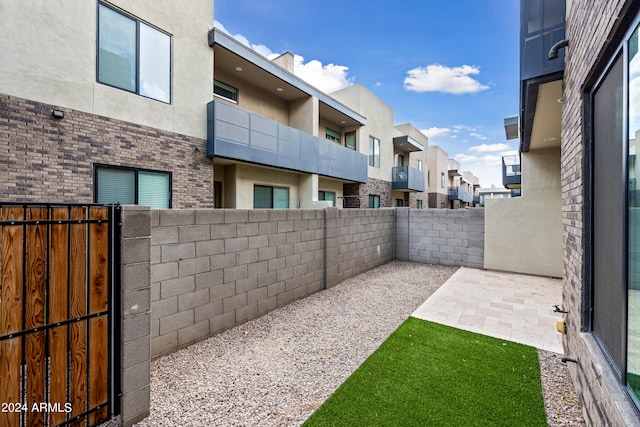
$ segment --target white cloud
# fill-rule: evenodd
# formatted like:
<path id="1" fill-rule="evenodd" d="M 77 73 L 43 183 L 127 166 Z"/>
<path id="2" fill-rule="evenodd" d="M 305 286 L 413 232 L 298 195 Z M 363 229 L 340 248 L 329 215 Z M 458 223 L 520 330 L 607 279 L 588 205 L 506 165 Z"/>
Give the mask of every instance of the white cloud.
<path id="1" fill-rule="evenodd" d="M 473 132 L 468 135 L 476 139 L 481 140 L 488 140 L 489 138 L 483 135 L 476 132 Z"/>
<path id="2" fill-rule="evenodd" d="M 223 24 L 218 21 L 214 21 L 214 26 L 221 31 L 229 35 L 241 43 L 249 47 L 261 55 L 271 60 L 280 55 L 274 52 L 266 46 L 261 44 L 251 44 L 247 37 L 239 33 L 235 35 L 231 33 L 225 28 Z"/>
<path id="3" fill-rule="evenodd" d="M 480 153 L 487 152 L 498 152 L 511 149 L 509 148 L 511 147 L 507 144 L 501 143 L 498 143 L 494 144 L 484 144 L 476 146 L 470 147 L 470 150 L 476 152 Z"/>
<path id="4" fill-rule="evenodd" d="M 348 77 L 348 67 L 334 64 L 323 65 L 319 60 L 312 60 L 306 63 L 303 57 L 299 55 L 294 55 L 294 74 L 308 83 L 326 93 L 330 93 L 354 84 L 354 77 Z M 218 21 L 214 21 L 215 27 L 247 46 L 268 59 L 271 60 L 281 55 L 262 44 L 252 44 L 243 34 L 232 34 Z"/>
<path id="5" fill-rule="evenodd" d="M 326 93 L 330 93 L 352 85 L 354 78 L 348 77 L 348 67 L 334 64 L 323 65 L 320 61 L 314 59 L 304 64 L 304 58 L 299 55 L 294 55 L 294 74 L 319 89 Z"/>
<path id="6" fill-rule="evenodd" d="M 464 65 L 457 67 L 449 67 L 439 64 L 432 64 L 425 67 L 414 68 L 406 72 L 408 76 L 404 79 L 405 89 L 419 93 L 426 92 L 438 92 L 449 93 L 458 95 L 463 94 L 479 92 L 490 88 L 469 76 L 481 73 L 479 68 L 474 66 Z"/>
<path id="7" fill-rule="evenodd" d="M 423 130 L 421 130 L 421 132 L 430 138 L 435 138 L 444 136 L 448 136 L 451 132 L 451 129 L 447 128 L 445 128 L 431 127 L 431 128 Z"/>
<path id="8" fill-rule="evenodd" d="M 483 159 L 482 158 L 477 156 L 464 154 L 463 153 L 459 153 L 454 156 L 454 159 L 461 163 L 461 167 L 463 163 L 479 162 Z"/>
<path id="9" fill-rule="evenodd" d="M 498 167 L 502 165 L 502 156 L 498 155 L 484 155 L 482 159 L 483 163 L 488 166 L 494 166 Z"/>

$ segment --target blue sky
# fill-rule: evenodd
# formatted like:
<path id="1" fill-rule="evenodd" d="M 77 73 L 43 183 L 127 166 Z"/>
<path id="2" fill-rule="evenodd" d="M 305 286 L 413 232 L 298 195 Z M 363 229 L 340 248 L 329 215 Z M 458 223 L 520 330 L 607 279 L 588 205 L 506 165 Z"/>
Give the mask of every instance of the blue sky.
<path id="1" fill-rule="evenodd" d="M 285 0 L 274 1 L 236 0 L 214 0 L 214 16 L 217 26 L 269 58 L 289 51 L 296 56 L 295 73 L 315 86 L 328 92 L 356 83 L 363 84 L 394 109 L 394 124 L 410 122 L 429 136 L 429 145 L 439 145 L 461 163 L 461 169 L 471 171 L 480 178 L 482 187 L 501 186 L 501 155 L 517 153 L 517 140 L 506 141 L 502 119 L 518 114 L 519 58 L 518 36 L 519 28 L 519 2 L 512 0 L 367 0 L 327 0 L 323 1 Z"/>

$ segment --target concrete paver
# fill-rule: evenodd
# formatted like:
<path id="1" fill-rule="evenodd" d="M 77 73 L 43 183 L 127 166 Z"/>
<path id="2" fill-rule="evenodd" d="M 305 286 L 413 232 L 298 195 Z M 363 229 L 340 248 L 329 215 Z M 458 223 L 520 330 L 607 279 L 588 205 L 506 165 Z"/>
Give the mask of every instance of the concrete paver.
<path id="1" fill-rule="evenodd" d="M 462 267 L 411 315 L 414 317 L 494 337 L 504 339 L 563 354 L 560 334 L 556 332 L 556 321 L 563 316 L 553 311 L 553 305 L 562 305 L 562 281 L 558 279 Z"/>

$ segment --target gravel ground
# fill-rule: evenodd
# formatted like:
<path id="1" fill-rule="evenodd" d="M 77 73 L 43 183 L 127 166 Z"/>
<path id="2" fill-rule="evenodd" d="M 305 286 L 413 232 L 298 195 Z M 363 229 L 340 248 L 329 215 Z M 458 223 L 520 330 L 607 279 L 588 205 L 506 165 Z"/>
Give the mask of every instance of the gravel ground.
<path id="1" fill-rule="evenodd" d="M 151 368 L 151 415 L 137 426 L 298 426 L 319 407 L 340 384 L 425 300 L 455 272 L 457 268 L 395 261 L 345 281 L 331 289 L 317 293 L 231 330 L 154 361 Z M 564 366 L 554 353 L 540 351 L 545 397 L 552 396 L 546 407 L 551 426 L 584 425 L 579 405 Z"/>

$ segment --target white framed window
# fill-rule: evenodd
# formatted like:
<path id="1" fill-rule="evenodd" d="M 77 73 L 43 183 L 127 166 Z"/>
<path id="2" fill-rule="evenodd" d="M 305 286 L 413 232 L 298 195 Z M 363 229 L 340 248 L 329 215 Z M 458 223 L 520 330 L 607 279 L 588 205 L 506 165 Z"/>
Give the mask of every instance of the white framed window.
<path id="1" fill-rule="evenodd" d="M 121 11 L 102 3 L 98 3 L 98 30 L 97 81 L 101 83 L 166 103 L 171 103 L 171 36 Z"/>
<path id="2" fill-rule="evenodd" d="M 335 207 L 336 196 L 336 192 L 324 191 L 319 191 L 318 194 L 318 200 L 323 201 L 331 201 L 333 206 Z"/>
<path id="3" fill-rule="evenodd" d="M 356 150 L 356 132 L 349 132 L 345 134 L 345 146 L 353 150 Z"/>
<path id="4" fill-rule="evenodd" d="M 380 208 L 380 196 L 378 195 L 369 195 L 368 200 L 368 207 L 371 208 Z"/>

